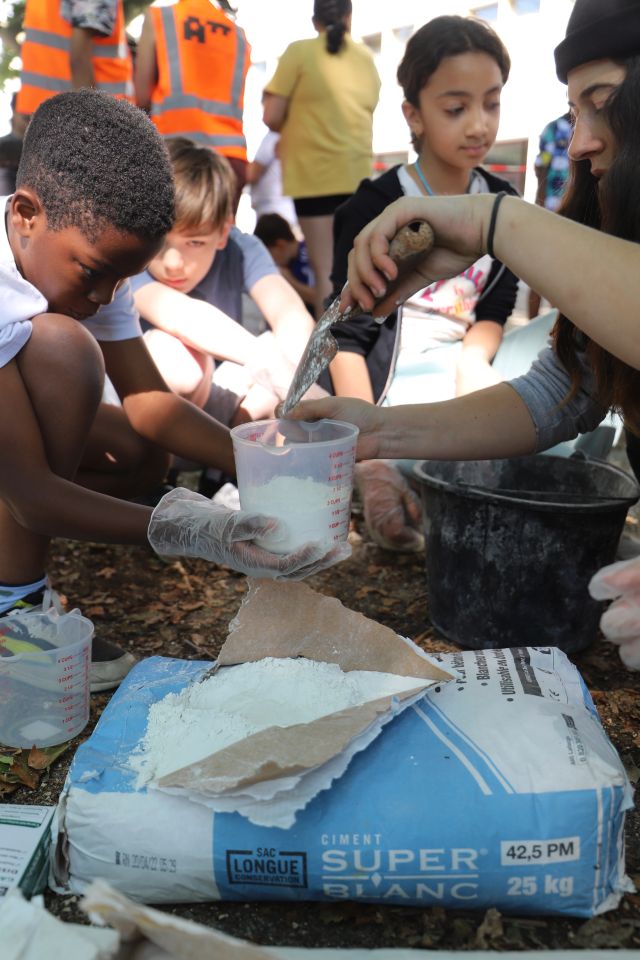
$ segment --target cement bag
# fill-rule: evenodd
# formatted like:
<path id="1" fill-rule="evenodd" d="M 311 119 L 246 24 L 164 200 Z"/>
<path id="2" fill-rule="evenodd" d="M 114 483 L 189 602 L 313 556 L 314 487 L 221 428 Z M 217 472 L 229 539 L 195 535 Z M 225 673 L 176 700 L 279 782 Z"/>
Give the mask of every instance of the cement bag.
<path id="1" fill-rule="evenodd" d="M 397 904 L 486 909 L 492 905 L 504 912 L 590 916 L 616 907 L 623 892 L 634 889 L 624 873 L 624 811 L 632 806 L 631 790 L 620 759 L 605 734 L 579 673 L 558 648 L 512 648 L 440 655 L 436 660 L 458 680 L 432 687 L 426 696 L 392 720 L 368 748 L 355 757 L 342 777 L 310 802 L 289 829 L 256 827 L 239 814 L 215 814 L 199 803 L 153 790 L 138 790 L 127 760 L 144 734 L 149 704 L 201 676 L 211 664 L 156 658 L 145 660 L 131 672 L 109 704 L 90 739 L 78 749 L 59 804 L 53 887 L 60 892 L 82 892 L 88 882 L 99 877 L 133 898 L 149 903 L 209 900 L 361 900 Z"/>

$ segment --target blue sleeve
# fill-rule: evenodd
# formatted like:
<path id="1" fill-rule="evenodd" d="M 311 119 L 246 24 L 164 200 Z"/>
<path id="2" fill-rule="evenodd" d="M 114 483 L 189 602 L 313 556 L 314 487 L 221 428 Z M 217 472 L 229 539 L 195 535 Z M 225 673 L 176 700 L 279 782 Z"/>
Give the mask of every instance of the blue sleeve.
<path id="1" fill-rule="evenodd" d="M 134 294 L 141 288 L 150 283 L 156 282 L 148 271 L 145 270 L 140 273 L 129 278 L 129 282 L 131 289 Z"/>
<path id="2" fill-rule="evenodd" d="M 99 341 L 118 341 L 136 338 L 142 336 L 138 313 L 135 307 L 130 283 L 126 280 L 118 289 L 111 303 L 100 307 L 94 317 L 90 318 L 83 323 L 95 337 Z"/>
<path id="3" fill-rule="evenodd" d="M 273 275 L 281 275 L 278 268 L 264 244 L 255 236 L 241 232 L 236 227 L 231 230 L 231 237 L 241 249 L 243 261 L 243 271 L 244 293 L 250 293 L 252 287 L 263 277 Z"/>

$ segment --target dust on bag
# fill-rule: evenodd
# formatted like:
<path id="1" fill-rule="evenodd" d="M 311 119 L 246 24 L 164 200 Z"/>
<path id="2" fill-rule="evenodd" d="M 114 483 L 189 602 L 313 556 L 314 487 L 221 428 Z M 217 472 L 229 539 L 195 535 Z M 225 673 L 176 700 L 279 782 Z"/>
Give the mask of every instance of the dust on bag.
<path id="1" fill-rule="evenodd" d="M 434 684 L 424 696 L 389 722 L 376 739 L 354 757 L 343 775 L 311 799 L 288 829 L 255 825 L 239 813 L 217 813 L 185 796 L 137 787 L 128 761 L 144 735 L 151 706 L 201 677 L 210 665 L 152 657 L 136 666 L 109 704 L 90 739 L 77 752 L 59 804 L 55 890 L 79 892 L 97 875 L 127 895 L 148 903 L 208 900 L 355 900 L 413 905 L 484 909 L 493 906 L 504 912 L 590 916 L 616 907 L 623 893 L 633 888 L 624 871 L 624 817 L 632 804 L 631 791 L 621 760 L 605 734 L 578 671 L 558 648 L 540 646 L 441 654 L 436 664 L 454 676 L 454 681 Z M 261 643 L 249 617 L 233 630 L 245 658 L 257 655 Z M 313 647 L 316 623 L 292 655 Z M 278 621 L 263 623 L 263 632 L 277 634 Z M 226 652 L 235 661 L 239 647 L 232 641 Z"/>
<path id="2" fill-rule="evenodd" d="M 316 593 L 303 584 L 253 580 L 217 661 L 221 671 L 150 707 L 146 735 L 128 762 L 140 773 L 136 783 L 202 803 L 218 812 L 239 812 L 258 825 L 287 828 L 294 823 L 297 813 L 318 793 L 343 774 L 355 754 L 366 748 L 379 734 L 385 724 L 420 697 L 429 686 L 452 679 L 417 648 L 387 628 L 347 609 L 337 600 Z"/>

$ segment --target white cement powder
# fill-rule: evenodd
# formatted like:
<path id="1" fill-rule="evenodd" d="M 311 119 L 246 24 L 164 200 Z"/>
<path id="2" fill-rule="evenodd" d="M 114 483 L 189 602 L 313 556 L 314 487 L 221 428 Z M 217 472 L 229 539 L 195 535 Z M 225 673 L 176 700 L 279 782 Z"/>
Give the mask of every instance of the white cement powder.
<path id="1" fill-rule="evenodd" d="M 330 497 L 333 488 L 330 484 L 312 479 L 289 476 L 278 476 L 259 486 L 243 485 L 240 491 L 242 510 L 260 513 L 280 519 L 286 527 L 286 535 L 284 539 L 265 537 L 256 540 L 257 544 L 278 554 L 286 554 L 311 541 L 334 541 L 334 532 L 330 526 L 333 519 L 332 512 L 336 509 L 335 498 Z M 345 496 L 350 496 L 347 488 Z"/>
<path id="2" fill-rule="evenodd" d="M 227 668 L 201 682 L 197 682 L 153 704 L 149 712 L 147 731 L 138 749 L 130 758 L 130 766 L 138 772 L 137 787 L 206 757 L 254 733 L 272 726 L 284 727 L 309 722 L 325 715 L 375 699 L 420 686 L 424 681 L 416 678 L 366 671 L 343 672 L 337 665 L 300 658 L 266 658 L 257 662 L 242 664 Z"/>

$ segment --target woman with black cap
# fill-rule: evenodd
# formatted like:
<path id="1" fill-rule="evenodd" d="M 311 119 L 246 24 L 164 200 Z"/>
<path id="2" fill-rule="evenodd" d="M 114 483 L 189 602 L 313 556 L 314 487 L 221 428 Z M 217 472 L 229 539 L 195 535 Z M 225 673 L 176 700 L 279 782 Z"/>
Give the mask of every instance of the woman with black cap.
<path id="1" fill-rule="evenodd" d="M 555 305 L 561 313 L 551 341 L 526 376 L 439 404 L 379 408 L 360 401 L 336 398 L 300 404 L 290 416 L 306 420 L 327 417 L 355 422 L 360 428 L 358 458 L 474 459 L 512 457 L 540 451 L 594 428 L 611 408 L 619 411 L 631 435 L 640 437 L 640 0 L 576 0 L 564 39 L 555 52 L 557 75 L 566 84 L 574 128 L 570 149 L 571 179 L 560 216 L 511 196 L 474 195 L 399 199 L 359 234 L 349 260 L 349 285 L 342 296 L 343 308 L 358 303 L 370 313 L 375 298 L 381 298 L 373 313 L 384 316 L 402 299 L 433 281 L 459 274 L 482 253 L 489 252 Z M 603 629 L 610 639 L 621 644 L 621 656 L 628 665 L 640 670 L 640 558 L 599 571 L 591 587 L 600 598 L 622 595 L 603 616 Z M 426 219 L 434 229 L 434 249 L 389 297 L 385 297 L 385 285 L 397 272 L 387 253 L 390 240 L 400 227 L 415 219 Z"/>

